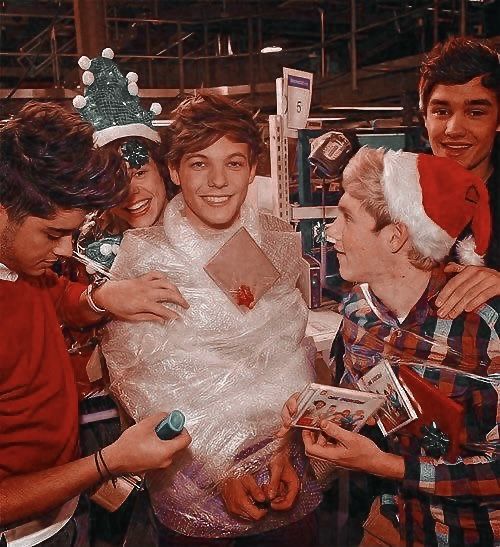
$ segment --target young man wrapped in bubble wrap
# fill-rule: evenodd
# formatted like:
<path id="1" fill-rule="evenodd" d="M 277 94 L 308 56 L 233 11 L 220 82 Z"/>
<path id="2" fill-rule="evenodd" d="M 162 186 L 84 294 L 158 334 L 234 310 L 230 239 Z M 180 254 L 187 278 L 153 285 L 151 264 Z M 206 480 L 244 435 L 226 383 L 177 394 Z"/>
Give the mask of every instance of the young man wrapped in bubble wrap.
<path id="1" fill-rule="evenodd" d="M 308 310 L 296 286 L 300 269 L 300 243 L 286 222 L 259 212 L 244 203 L 249 185 L 253 180 L 262 143 L 255 119 L 247 109 L 221 96 L 204 94 L 186 99 L 174 112 L 171 148 L 168 157 L 171 178 L 182 190 L 167 206 L 162 226 L 127 231 L 112 271 L 117 278 L 126 278 L 153 270 L 165 272 L 190 304 L 189 310 L 178 309 L 179 318 L 166 324 L 149 322 L 143 324 L 115 321 L 109 325 L 102 347 L 109 370 L 112 392 L 135 421 L 160 410 L 181 409 L 194 442 L 168 471 L 147 475 L 148 486 L 161 537 L 170 545 L 182 544 L 182 535 L 200 539 L 200 545 L 210 545 L 209 538 L 233 538 L 258 535 L 263 545 L 267 534 L 274 534 L 280 544 L 315 545 L 314 511 L 321 499 L 321 489 L 305 461 L 301 440 L 293 434 L 283 440 L 274 436 L 280 426 L 280 412 L 287 395 L 314 380 L 314 371 L 308 359 L 304 337 Z M 243 226 L 264 253 L 264 264 L 278 271 L 278 278 L 257 301 L 238 306 L 204 269 L 226 242 Z"/>

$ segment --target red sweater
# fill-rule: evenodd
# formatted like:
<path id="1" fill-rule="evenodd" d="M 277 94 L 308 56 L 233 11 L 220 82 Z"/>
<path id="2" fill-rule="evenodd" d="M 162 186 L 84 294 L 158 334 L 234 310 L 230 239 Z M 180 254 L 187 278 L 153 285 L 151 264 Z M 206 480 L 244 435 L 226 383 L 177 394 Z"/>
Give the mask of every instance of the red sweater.
<path id="1" fill-rule="evenodd" d="M 78 448 L 78 412 L 75 380 L 59 324 L 63 319 L 67 323 L 78 323 L 78 299 L 86 286 L 72 283 L 51 273 L 36 279 L 21 278 L 14 282 L 0 280 L 0 480 L 7 476 L 34 472 L 72 461 L 76 457 Z"/>

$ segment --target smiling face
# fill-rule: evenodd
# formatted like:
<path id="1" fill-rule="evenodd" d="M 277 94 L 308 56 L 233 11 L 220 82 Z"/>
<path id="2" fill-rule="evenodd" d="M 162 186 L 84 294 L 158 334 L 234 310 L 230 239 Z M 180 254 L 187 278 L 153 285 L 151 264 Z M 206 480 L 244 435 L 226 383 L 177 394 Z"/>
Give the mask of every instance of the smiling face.
<path id="1" fill-rule="evenodd" d="M 256 166 L 250 164 L 249 155 L 249 145 L 245 143 L 237 143 L 230 141 L 227 137 L 222 137 L 212 145 L 198 152 L 186 153 L 182 157 L 178 168 L 170 167 L 170 172 L 173 182 L 181 187 L 185 203 L 185 215 L 193 227 L 198 228 L 208 227 L 218 229 L 224 229 L 232 225 L 239 216 L 241 207 L 246 197 L 249 184 L 254 180 Z"/>
<path id="2" fill-rule="evenodd" d="M 371 282 L 379 275 L 387 275 L 387 270 L 391 268 L 390 261 L 393 255 L 387 248 L 383 232 L 387 227 L 375 232 L 375 220 L 366 210 L 358 199 L 345 192 L 339 202 L 338 209 L 339 213 L 334 222 L 327 227 L 327 234 L 329 241 L 333 240 L 339 263 L 340 273 L 344 280 L 354 282 Z"/>
<path id="3" fill-rule="evenodd" d="M 5 210 L 0 207 L 0 262 L 4 264 L 10 269 L 16 272 L 32 276 L 38 276 L 44 274 L 54 263 L 59 257 L 70 257 L 72 253 L 72 234 L 82 223 L 86 213 L 81 210 L 57 210 L 54 216 L 49 219 L 31 216 L 25 217 L 19 222 L 9 219 Z"/>
<path id="4" fill-rule="evenodd" d="M 151 226 L 155 224 L 161 215 L 167 202 L 166 187 L 156 164 L 152 159 L 146 164 L 139 168 L 129 168 L 128 173 L 130 177 L 129 192 L 126 200 L 120 205 L 111 210 L 112 213 L 123 220 L 132 228 L 142 228 Z"/>
<path id="5" fill-rule="evenodd" d="M 496 131 L 500 129 L 500 116 L 498 99 L 495 93 L 481 84 L 481 77 L 477 77 L 462 85 L 437 85 L 432 91 L 425 114 L 425 123 L 433 153 L 438 156 L 445 156 L 453 159 L 469 170 L 473 171 L 484 180 L 488 175 L 491 169 L 491 155 Z"/>

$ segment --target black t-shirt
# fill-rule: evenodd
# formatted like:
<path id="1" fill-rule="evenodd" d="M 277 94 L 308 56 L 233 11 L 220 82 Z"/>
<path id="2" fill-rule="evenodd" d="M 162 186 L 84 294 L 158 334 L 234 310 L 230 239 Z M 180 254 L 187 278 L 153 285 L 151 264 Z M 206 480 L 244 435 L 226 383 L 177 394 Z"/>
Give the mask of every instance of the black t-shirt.
<path id="1" fill-rule="evenodd" d="M 487 186 L 490 199 L 490 208 L 492 215 L 492 233 L 489 247 L 485 257 L 485 265 L 495 269 L 500 270 L 500 136 L 497 136 L 495 146 L 493 152 L 493 172 L 487 182 Z"/>
<path id="2" fill-rule="evenodd" d="M 493 171 L 486 183 L 489 195 L 490 209 L 492 217 L 492 232 L 489 246 L 484 259 L 485 266 L 498 270 L 500 270 L 500 135 L 496 139 L 493 151 Z M 456 240 L 459 241 L 468 236 L 472 234 L 469 225 Z M 451 253 L 451 259 L 459 263 L 455 244 Z"/>

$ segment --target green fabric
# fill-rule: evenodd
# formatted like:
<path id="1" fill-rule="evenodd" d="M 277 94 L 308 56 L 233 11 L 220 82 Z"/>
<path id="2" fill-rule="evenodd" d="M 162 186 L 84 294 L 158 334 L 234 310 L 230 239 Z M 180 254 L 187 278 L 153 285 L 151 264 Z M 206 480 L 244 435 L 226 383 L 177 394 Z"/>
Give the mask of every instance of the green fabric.
<path id="1" fill-rule="evenodd" d="M 86 88 L 84 94 L 86 101 L 86 105 L 80 109 L 81 116 L 92 124 L 97 132 L 109 127 L 120 126 L 137 123 L 153 128 L 152 121 L 156 115 L 151 111 L 147 111 L 141 106 L 138 96 L 130 94 L 127 87 L 129 82 L 122 74 L 117 65 L 111 58 L 97 57 L 92 60 L 89 70 L 94 76 L 94 82 Z"/>

